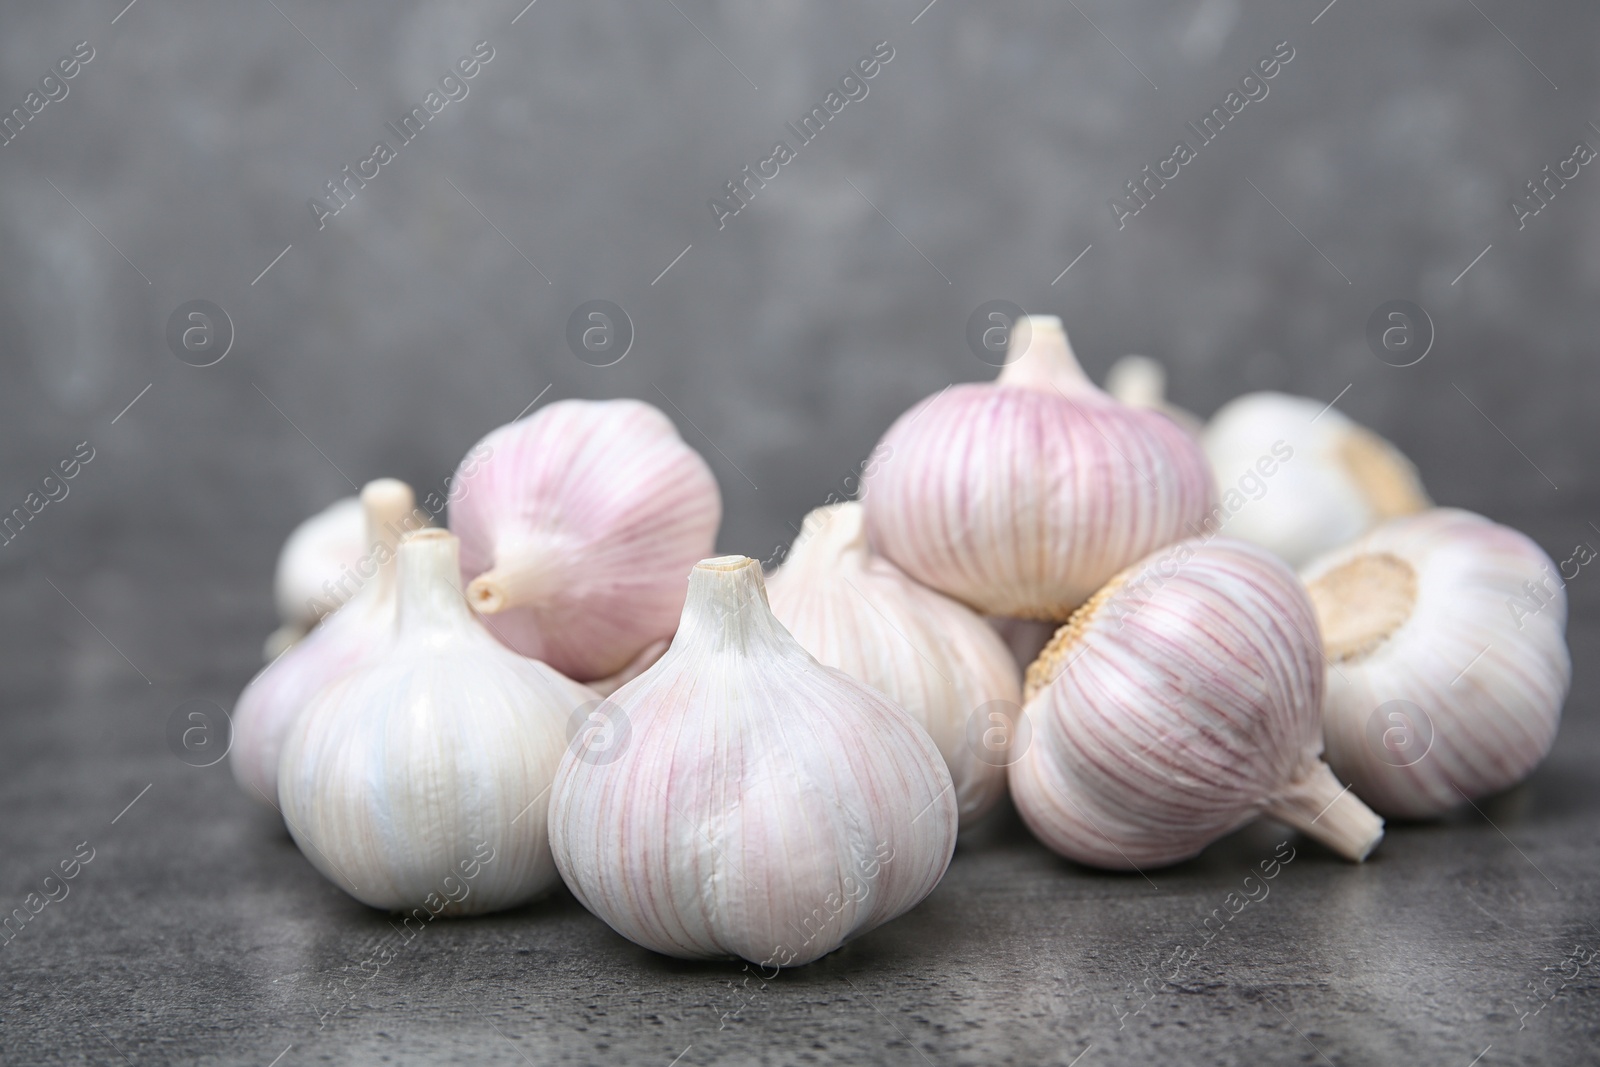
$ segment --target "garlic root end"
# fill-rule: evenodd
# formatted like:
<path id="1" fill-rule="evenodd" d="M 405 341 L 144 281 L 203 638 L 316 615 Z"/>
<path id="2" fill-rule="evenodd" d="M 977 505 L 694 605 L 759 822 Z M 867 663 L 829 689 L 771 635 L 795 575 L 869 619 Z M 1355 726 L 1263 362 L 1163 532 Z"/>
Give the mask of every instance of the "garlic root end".
<path id="1" fill-rule="evenodd" d="M 1353 862 L 1363 862 L 1381 841 L 1384 833 L 1384 821 L 1337 779 L 1329 767 L 1318 759 L 1310 773 L 1297 780 L 1282 794 L 1268 801 L 1263 808 L 1263 813 L 1297 829 Z"/>
<path id="2" fill-rule="evenodd" d="M 496 614 L 511 606 L 505 585 L 501 577 L 495 572 L 491 571 L 474 578 L 467 587 L 466 596 L 473 609 L 480 614 Z"/>

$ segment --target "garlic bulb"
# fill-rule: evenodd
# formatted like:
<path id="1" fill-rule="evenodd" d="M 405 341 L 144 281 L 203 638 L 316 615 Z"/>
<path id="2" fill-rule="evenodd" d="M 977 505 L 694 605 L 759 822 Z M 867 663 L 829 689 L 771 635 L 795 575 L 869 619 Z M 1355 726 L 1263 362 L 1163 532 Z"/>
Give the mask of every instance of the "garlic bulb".
<path id="1" fill-rule="evenodd" d="M 1005 791 L 1005 748 L 986 749 L 969 739 L 969 729 L 981 738 L 990 731 L 989 709 L 1015 724 L 1021 704 L 1021 675 L 1007 647 L 982 618 L 954 600 L 912 581 L 889 562 L 868 552 L 861 504 L 846 502 L 812 511 L 782 568 L 766 582 L 772 612 L 798 642 L 818 660 L 876 688 L 910 713 L 933 738 L 953 779 L 961 826 L 967 826 L 988 812 Z"/>
<path id="2" fill-rule="evenodd" d="M 684 600 L 683 574 L 694 562 L 710 554 L 722 514 L 716 481 L 704 460 L 680 438 L 669 419 L 656 408 L 636 400 L 591 401 L 567 400 L 549 405 L 530 418 L 494 430 L 473 451 L 488 450 L 491 456 L 459 474 L 449 518 L 450 529 L 460 537 L 464 580 L 473 609 L 490 616 L 493 631 L 515 649 L 584 682 L 615 674 L 654 642 L 671 636 Z"/>
<path id="3" fill-rule="evenodd" d="M 876 452 L 885 456 L 865 478 L 864 500 L 871 545 L 912 577 L 985 613 L 1061 620 L 1123 566 L 1182 536 L 1193 535 L 1212 504 L 1212 476 L 1197 443 L 1165 416 L 1119 404 L 1093 385 L 1078 366 L 1057 317 L 1033 316 L 1011 338 L 1014 351 L 994 384 L 958 384 L 914 407 L 894 422 Z"/>
<path id="4" fill-rule="evenodd" d="M 305 635 L 319 620 L 342 601 L 328 592 L 335 581 L 351 582 L 352 568 L 367 548 L 363 511 L 358 497 L 345 497 L 305 520 L 292 531 L 280 551 L 275 569 L 274 598 L 281 625 L 267 640 L 263 654 L 269 662 Z"/>
<path id="5" fill-rule="evenodd" d="M 1220 532 L 1267 547 L 1298 568 L 1315 555 L 1348 542 L 1384 520 L 1428 508 L 1429 501 L 1414 467 L 1394 446 L 1323 402 L 1266 391 L 1237 398 L 1220 409 L 1205 429 L 1203 441 L 1223 496 L 1209 523 L 1210 532 Z"/>
<path id="6" fill-rule="evenodd" d="M 400 536 L 418 525 L 413 491 L 404 483 L 390 478 L 368 482 L 359 497 L 366 530 L 363 550 L 344 569 L 349 576 L 333 592 L 350 596 L 303 640 L 289 648 L 256 674 L 240 695 L 232 715 L 231 768 L 242 789 L 255 800 L 277 807 L 278 762 L 285 732 L 315 694 L 342 675 L 380 654 L 391 639 L 394 619 L 394 553 Z"/>
<path id="7" fill-rule="evenodd" d="M 552 794 L 549 831 L 557 865 L 577 899 L 621 934 L 647 948 L 681 958 L 739 957 L 773 967 L 804 964 L 912 908 L 939 883 L 953 852 L 958 821 L 951 779 L 936 746 L 910 716 L 876 690 L 813 659 L 771 615 L 758 563 L 743 556 L 704 560 L 693 568 L 681 623 L 665 657 L 606 701 L 609 735 L 603 750 L 577 745 L 563 757 Z"/>
<path id="8" fill-rule="evenodd" d="M 1572 671 L 1565 640 L 1566 590 L 1549 557 L 1525 535 L 1463 510 L 1436 509 L 1388 522 L 1352 544 L 1315 560 L 1303 571 L 1331 659 L 1322 716 L 1329 764 L 1374 809 L 1396 817 L 1428 817 L 1520 782 L 1552 747 Z"/>
<path id="9" fill-rule="evenodd" d="M 1169 404 L 1166 400 L 1166 370 L 1160 362 L 1152 358 L 1139 355 L 1128 355 L 1117 360 L 1107 372 L 1105 389 L 1108 393 L 1118 401 L 1133 407 L 1155 410 L 1165 414 L 1192 436 L 1199 438 L 1204 432 L 1204 422 L 1188 410 Z"/>
<path id="10" fill-rule="evenodd" d="M 1032 743 L 1009 770 L 1013 798 L 1026 823 L 1047 846 L 1078 862 L 1114 869 L 1154 867 L 1191 858 L 1213 840 L 1263 815 L 1288 823 L 1352 860 L 1364 859 L 1382 836 L 1382 821 L 1341 785 L 1320 758 L 1324 664 L 1311 602 L 1293 573 L 1279 560 L 1256 546 L 1221 538 L 1180 542 L 1120 573 L 1074 615 L 1028 673 L 1026 716 L 1032 728 Z"/>
<path id="11" fill-rule="evenodd" d="M 285 742 L 278 779 L 284 817 L 296 841 L 317 869 L 365 904 L 397 911 L 420 905 L 485 843 L 493 852 L 463 898 L 443 903 L 443 914 L 474 914 L 515 906 L 549 891 L 557 880 L 546 829 L 548 794 L 572 714 L 597 700 L 592 692 L 541 663 L 520 656 L 501 645 L 470 612 L 461 591 L 457 538 L 432 528 L 412 534 L 398 548 L 396 638 L 381 657 L 322 691 L 293 725 Z"/>

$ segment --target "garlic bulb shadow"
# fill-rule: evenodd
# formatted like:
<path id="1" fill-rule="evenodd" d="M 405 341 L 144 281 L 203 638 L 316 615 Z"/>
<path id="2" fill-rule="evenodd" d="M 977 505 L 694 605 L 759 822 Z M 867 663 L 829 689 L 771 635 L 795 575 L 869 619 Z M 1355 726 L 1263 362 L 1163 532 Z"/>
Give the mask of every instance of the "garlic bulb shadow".
<path id="1" fill-rule="evenodd" d="M 1032 723 L 1032 742 L 1010 769 L 1011 793 L 1026 824 L 1047 846 L 1073 860 L 1110 869 L 1144 869 L 1188 860 L 1213 840 L 1263 815 L 1286 822 L 1352 860 L 1364 859 L 1382 837 L 1382 821 L 1342 786 L 1320 757 L 1324 662 L 1311 602 L 1291 570 L 1268 552 L 1240 541 L 1182 541 L 1120 573 L 1074 615 L 1028 672 L 1025 717 Z"/>
<path id="2" fill-rule="evenodd" d="M 1386 523 L 1350 545 L 1317 558 L 1302 571 L 1320 621 L 1330 659 L 1323 718 L 1329 763 L 1363 800 L 1385 815 L 1418 818 L 1434 816 L 1522 781 L 1544 758 L 1553 744 L 1572 675 L 1565 637 L 1566 591 L 1551 559 L 1526 535 L 1464 510 L 1434 509 Z"/>
<path id="3" fill-rule="evenodd" d="M 381 657 L 325 689 L 295 721 L 284 744 L 277 785 L 286 823 L 305 855 L 323 874 L 362 902 L 399 911 L 440 901 L 438 914 L 477 914 L 522 904 L 551 890 L 558 878 L 549 847 L 546 819 L 550 785 L 567 739 L 567 719 L 574 709 L 597 698 L 591 691 L 547 666 L 505 649 L 470 611 L 461 592 L 457 538 L 440 529 L 411 534 L 398 548 L 396 635 Z M 442 888 L 446 876 L 460 884 L 461 864 L 475 856 L 482 866 L 459 900 Z"/>
<path id="4" fill-rule="evenodd" d="M 910 909 L 938 885 L 954 849 L 957 821 L 953 784 L 937 747 L 912 717 L 873 688 L 817 661 L 773 618 L 756 561 L 738 556 L 707 559 L 694 566 L 680 626 L 661 660 L 608 698 L 626 718 L 631 741 L 618 753 L 596 760 L 578 743 L 562 759 L 550 802 L 550 842 L 563 878 L 582 903 L 624 937 L 656 952 L 688 959 L 738 957 L 773 968 L 804 964 Z"/>

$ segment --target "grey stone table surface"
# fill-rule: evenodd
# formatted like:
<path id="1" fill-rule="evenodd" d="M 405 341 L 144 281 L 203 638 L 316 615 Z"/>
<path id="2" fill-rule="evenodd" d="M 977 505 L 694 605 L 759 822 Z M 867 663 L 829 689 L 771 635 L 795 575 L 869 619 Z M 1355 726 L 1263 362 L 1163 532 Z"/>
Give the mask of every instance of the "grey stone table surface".
<path id="1" fill-rule="evenodd" d="M 1396 826 L 1372 863 L 1354 868 L 1297 839 L 1295 860 L 1180 971 L 1169 962 L 1287 832 L 1253 827 L 1150 879 L 1093 873 L 1052 857 L 1008 813 L 962 843 L 946 880 L 920 908 L 819 963 L 768 983 L 731 965 L 681 965 L 632 948 L 564 895 L 512 914 L 433 926 L 371 974 L 394 930 L 319 877 L 220 767 L 188 767 L 166 747 L 168 718 L 187 700 L 231 706 L 272 626 L 271 561 L 293 524 L 369 478 L 392 474 L 433 491 L 477 438 L 537 400 L 639 396 L 662 408 L 715 469 L 726 503 L 719 549 L 766 557 L 829 491 L 839 492 L 897 413 L 950 383 L 993 377 L 964 339 L 971 312 L 991 298 L 1062 315 L 1092 376 L 1133 350 L 1166 362 L 1175 400 L 1204 415 L 1243 390 L 1275 388 L 1329 402 L 1395 441 L 1418 463 L 1435 498 L 1526 529 L 1558 561 L 1599 536 L 1600 177 L 1575 146 L 1600 146 L 1600 7 L 1580 2 L 1271 0 L 872 0 L 584 0 L 249 0 L 30 0 L 0 5 L 0 292 L 0 515 L 14 515 L 63 459 L 91 454 L 69 486 L 0 547 L 0 907 L 15 908 L 81 846 L 93 860 L 0 954 L 0 1063 L 304 1063 L 308 1062 L 1073 1064 L 1551 1064 L 1600 1062 L 1596 969 L 1567 962 L 1599 946 L 1600 583 L 1587 565 L 1570 584 L 1575 683 L 1555 752 L 1525 786 L 1435 824 Z M 1414 364 L 1368 343 L 1368 319 L 1395 298 L 1422 306 L 1432 347 Z M 620 363 L 572 347 L 568 320 L 592 299 L 620 305 L 634 334 Z M 201 298 L 222 308 L 232 345 L 214 366 L 167 339 L 179 308 Z M 1227 103 L 1246 72 L 1277 50 L 1289 55 L 1254 101 Z M 837 87 L 852 95 L 813 137 L 790 131 Z M 764 185 L 745 178 L 782 140 L 796 153 Z M 881 44 L 890 57 L 861 85 L 841 80 Z M 1238 110 L 1216 137 L 1191 128 L 1219 105 Z M 427 103 L 421 132 L 389 129 Z M 476 54 L 473 78 L 440 83 Z M 1196 157 L 1170 164 L 1180 137 Z"/>

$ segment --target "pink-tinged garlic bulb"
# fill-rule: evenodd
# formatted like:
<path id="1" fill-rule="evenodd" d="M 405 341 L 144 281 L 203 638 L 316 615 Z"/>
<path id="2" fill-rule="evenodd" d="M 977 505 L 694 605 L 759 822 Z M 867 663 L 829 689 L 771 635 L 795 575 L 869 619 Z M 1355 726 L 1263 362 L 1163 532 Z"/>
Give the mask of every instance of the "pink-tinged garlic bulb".
<path id="1" fill-rule="evenodd" d="M 806 963 L 913 907 L 935 888 L 950 860 L 958 828 L 954 788 L 938 748 L 910 716 L 875 689 L 816 661 L 772 616 L 756 561 L 731 555 L 703 561 L 693 568 L 681 623 L 664 658 L 609 698 L 563 757 L 550 798 L 550 841 L 560 873 L 579 900 L 620 934 L 654 951 L 683 958 L 738 957 L 774 968 Z"/>
<path id="2" fill-rule="evenodd" d="M 891 563 L 868 552 L 861 504 L 849 501 L 812 511 L 783 566 L 766 583 L 772 612 L 798 642 L 818 660 L 880 690 L 914 717 L 933 738 L 953 778 L 961 826 L 969 826 L 987 813 L 1005 792 L 1006 744 L 1021 705 L 1021 675 L 1007 647 L 983 619 L 963 605 L 910 579 Z M 989 712 L 999 715 L 1002 729 L 995 734 Z M 983 739 L 992 735 L 1006 743 L 984 746 Z"/>
<path id="3" fill-rule="evenodd" d="M 1160 413 L 1121 405 L 1092 384 L 1081 370 L 1056 317 L 1032 316 L 1012 334 L 1010 360 L 993 384 L 958 384 L 910 409 L 892 425 L 876 452 L 886 457 L 865 478 L 864 498 L 871 545 L 912 577 L 987 614 L 1063 620 L 1111 576 L 1145 554 L 1182 537 L 1196 535 L 1213 502 L 1212 473 L 1197 442 Z"/>
<path id="4" fill-rule="evenodd" d="M 279 553 L 274 574 L 274 598 L 281 625 L 266 641 L 263 654 L 269 663 L 303 636 L 343 600 L 331 592 L 336 582 L 359 586 L 360 580 L 351 570 L 368 547 L 362 506 L 357 496 L 344 497 L 303 521 L 289 535 Z"/>
<path id="5" fill-rule="evenodd" d="M 242 691 L 231 716 L 232 740 L 229 755 L 233 774 L 248 796 L 277 808 L 278 764 L 284 737 L 292 721 L 321 689 L 384 651 L 392 639 L 395 614 L 394 579 L 396 546 L 401 536 L 423 524 L 427 513 L 417 510 L 411 487 L 393 478 L 370 481 L 359 496 L 366 526 L 365 547 L 349 568 L 352 578 L 334 591 L 349 598 L 312 631 L 261 670 Z"/>
<path id="6" fill-rule="evenodd" d="M 510 647 L 583 682 L 618 673 L 650 645 L 672 634 L 684 601 L 683 576 L 695 561 L 710 555 L 721 517 L 721 499 L 712 471 L 657 408 L 636 400 L 589 401 L 568 400 L 550 404 L 532 417 L 494 430 L 468 456 L 490 453 L 459 473 L 448 526 L 461 540 L 461 559 L 469 602 Z"/>
<path id="7" fill-rule="evenodd" d="M 1521 782 L 1551 749 L 1572 674 L 1565 640 L 1566 602 L 1564 586 L 1550 558 L 1527 536 L 1467 511 L 1434 509 L 1385 523 L 1352 544 L 1316 559 L 1303 571 L 1330 656 L 1323 719 L 1329 765 L 1374 809 L 1394 817 L 1425 818 Z"/>
<path id="8" fill-rule="evenodd" d="M 1013 798 L 1026 823 L 1047 846 L 1075 861 L 1111 869 L 1144 869 L 1189 859 L 1215 839 L 1263 815 L 1288 823 L 1352 860 L 1363 860 L 1382 837 L 1382 821 L 1345 788 L 1320 758 L 1324 666 L 1316 619 L 1304 589 L 1289 568 L 1265 550 L 1235 540 L 1185 541 L 1154 554 L 1115 577 L 1072 617 L 1028 673 L 1025 718 L 1031 726 L 1031 744 L 1009 771 Z"/>

